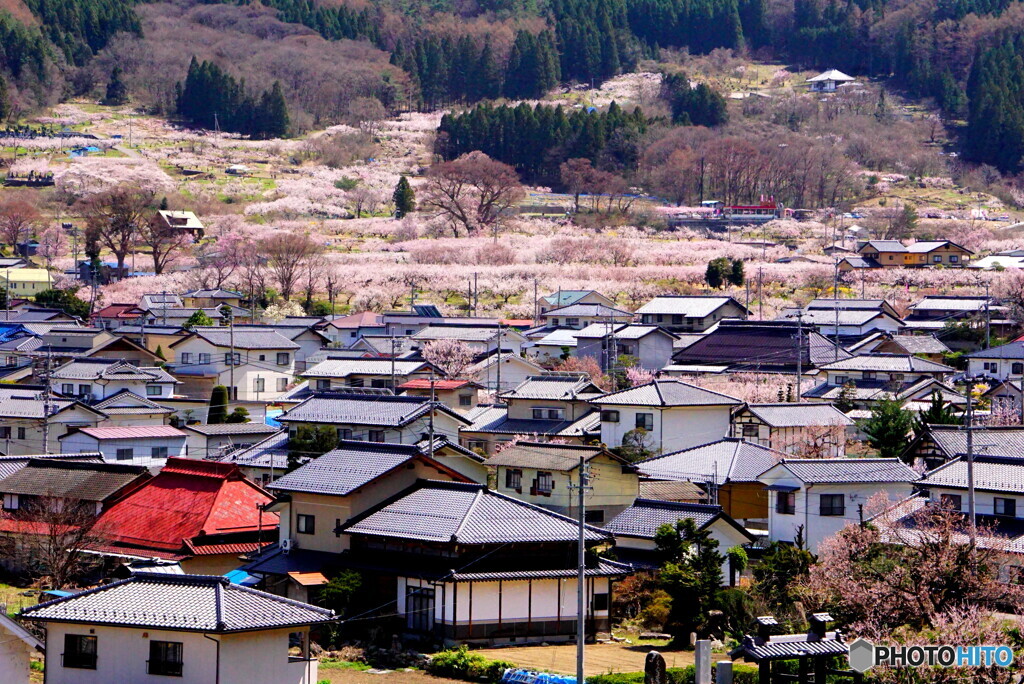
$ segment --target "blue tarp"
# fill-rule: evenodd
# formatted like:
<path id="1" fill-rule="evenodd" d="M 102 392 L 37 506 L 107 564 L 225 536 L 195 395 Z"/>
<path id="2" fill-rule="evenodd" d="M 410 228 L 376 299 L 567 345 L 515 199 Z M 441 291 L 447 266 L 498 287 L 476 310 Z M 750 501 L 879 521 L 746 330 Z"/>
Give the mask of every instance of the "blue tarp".
<path id="1" fill-rule="evenodd" d="M 264 421 L 266 425 L 280 428 L 281 424 L 276 419 L 284 413 L 283 409 L 274 409 L 272 410 L 267 410 Z"/>
<path id="2" fill-rule="evenodd" d="M 72 596 L 77 592 L 73 592 L 64 590 L 49 590 L 41 592 L 45 595 L 55 598 L 62 598 Z"/>
<path id="3" fill-rule="evenodd" d="M 260 581 L 260 578 L 251 575 L 240 569 L 236 569 L 224 574 L 224 576 L 233 584 L 250 587 L 257 585 Z"/>
<path id="4" fill-rule="evenodd" d="M 503 675 L 501 681 L 506 684 L 578 684 L 575 676 L 538 672 L 528 670 L 516 669 L 507 669 Z"/>

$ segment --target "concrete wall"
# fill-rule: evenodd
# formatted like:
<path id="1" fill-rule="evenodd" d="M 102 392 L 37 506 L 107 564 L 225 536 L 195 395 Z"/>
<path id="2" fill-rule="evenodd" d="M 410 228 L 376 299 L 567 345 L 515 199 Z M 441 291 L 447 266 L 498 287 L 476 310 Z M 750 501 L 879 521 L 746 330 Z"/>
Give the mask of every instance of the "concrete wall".
<path id="1" fill-rule="evenodd" d="M 0 626 L 0 682 L 7 684 L 28 684 L 30 680 L 30 661 L 35 650 L 15 635 Z"/>

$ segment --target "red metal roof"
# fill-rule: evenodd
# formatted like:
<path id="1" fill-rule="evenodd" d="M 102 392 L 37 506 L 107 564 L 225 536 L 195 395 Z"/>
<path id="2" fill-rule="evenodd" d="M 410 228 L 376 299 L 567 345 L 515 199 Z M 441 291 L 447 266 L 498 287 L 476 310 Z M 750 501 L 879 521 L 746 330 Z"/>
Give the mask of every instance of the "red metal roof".
<path id="1" fill-rule="evenodd" d="M 143 314 L 142 310 L 132 304 L 111 304 L 95 312 L 92 316 L 102 318 L 138 318 Z"/>
<path id="2" fill-rule="evenodd" d="M 268 503 L 273 499 L 266 491 L 242 477 L 237 465 L 171 458 L 160 472 L 143 486 L 102 513 L 95 527 L 96 532 L 113 544 L 125 544 L 168 551 L 178 551 L 186 547 L 186 542 L 200 536 L 256 531 L 261 528 L 270 536 L 278 525 L 277 513 L 261 512 L 258 507 Z"/>
<path id="3" fill-rule="evenodd" d="M 230 554 L 236 555 L 255 552 L 272 544 L 267 540 L 261 543 L 253 542 L 210 544 L 203 545 L 197 544 L 190 540 L 186 540 L 185 544 L 191 553 L 196 556 Z"/>
<path id="4" fill-rule="evenodd" d="M 147 438 L 174 437 L 186 437 L 185 433 L 169 425 L 160 426 L 136 426 L 81 428 L 80 432 L 101 440 L 120 439 Z"/>
<path id="5" fill-rule="evenodd" d="M 470 384 L 470 380 L 462 380 L 457 379 L 453 380 L 437 380 L 433 381 L 434 390 L 452 390 L 460 388 Z M 422 389 L 429 390 L 431 387 L 431 379 L 419 378 L 405 382 L 398 386 L 398 389 Z"/>

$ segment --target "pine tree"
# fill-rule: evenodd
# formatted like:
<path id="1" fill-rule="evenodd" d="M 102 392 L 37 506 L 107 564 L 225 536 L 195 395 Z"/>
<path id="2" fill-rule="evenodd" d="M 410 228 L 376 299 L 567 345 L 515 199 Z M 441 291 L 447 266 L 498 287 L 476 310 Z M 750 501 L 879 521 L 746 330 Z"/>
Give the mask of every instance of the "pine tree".
<path id="1" fill-rule="evenodd" d="M 405 175 L 402 175 L 393 192 L 393 202 L 395 206 L 395 218 L 402 218 L 415 210 L 416 204 L 414 192 Z"/>
<path id="2" fill-rule="evenodd" d="M 735 286 L 739 287 L 743 285 L 745 281 L 744 264 L 742 260 L 739 259 L 732 261 L 728 279 L 729 283 Z"/>
<path id="3" fill-rule="evenodd" d="M 227 411 L 229 398 L 227 386 L 222 385 L 217 385 L 212 390 L 208 406 L 207 423 L 211 425 L 225 423 L 227 418 Z"/>
<path id="4" fill-rule="evenodd" d="M 863 426 L 863 430 L 868 436 L 868 442 L 871 447 L 877 450 L 882 458 L 894 458 L 902 456 L 909 444 L 909 436 L 913 423 L 912 414 L 904 409 L 902 403 L 897 399 L 887 398 L 876 402 L 872 408 L 870 417 Z"/>
<path id="5" fill-rule="evenodd" d="M 128 89 L 122 78 L 122 71 L 119 66 L 115 66 L 111 73 L 110 80 L 107 86 L 104 104 L 118 106 L 126 104 L 128 100 Z"/>
<path id="6" fill-rule="evenodd" d="M 953 409 L 951 404 L 944 401 L 940 392 L 936 390 L 931 394 L 931 403 L 927 409 L 917 414 L 914 420 L 913 432 L 916 438 L 920 438 L 927 433 L 929 425 L 961 425 L 963 420 Z"/>
<path id="7" fill-rule="evenodd" d="M 258 122 L 254 133 L 257 137 L 266 138 L 282 138 L 288 135 L 290 120 L 282 88 L 279 81 L 275 81 L 270 90 L 263 93 L 258 110 L 257 117 Z"/>
<path id="8" fill-rule="evenodd" d="M 12 109 L 8 87 L 6 79 L 2 76 L 0 76 L 0 124 L 4 123 L 10 117 Z"/>

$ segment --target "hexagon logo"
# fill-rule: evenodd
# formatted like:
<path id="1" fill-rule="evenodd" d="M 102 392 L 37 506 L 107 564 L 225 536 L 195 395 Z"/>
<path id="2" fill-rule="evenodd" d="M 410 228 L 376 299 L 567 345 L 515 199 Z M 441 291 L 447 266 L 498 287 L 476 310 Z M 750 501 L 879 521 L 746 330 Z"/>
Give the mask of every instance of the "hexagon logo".
<path id="1" fill-rule="evenodd" d="M 850 643 L 848 656 L 850 667 L 855 671 L 861 673 L 865 672 L 875 665 L 875 652 L 874 645 L 861 637 Z"/>

